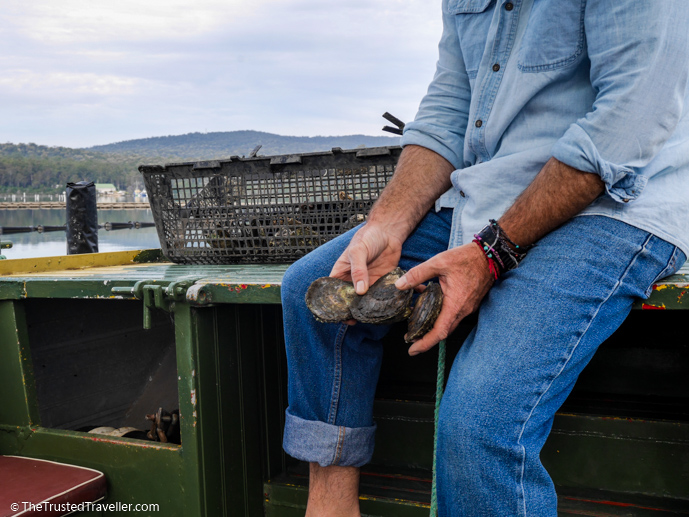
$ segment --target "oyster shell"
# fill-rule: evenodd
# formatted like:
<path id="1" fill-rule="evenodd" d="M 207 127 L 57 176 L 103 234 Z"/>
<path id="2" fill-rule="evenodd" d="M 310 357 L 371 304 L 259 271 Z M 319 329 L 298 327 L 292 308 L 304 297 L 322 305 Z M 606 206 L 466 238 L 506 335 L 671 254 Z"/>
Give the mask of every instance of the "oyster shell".
<path id="1" fill-rule="evenodd" d="M 356 320 L 363 323 L 386 324 L 403 320 L 411 314 L 410 302 L 413 294 L 413 290 L 399 290 L 393 284 L 406 273 L 399 267 L 380 278 L 370 287 L 366 294 L 354 298 L 350 306 L 351 314 Z"/>
<path id="2" fill-rule="evenodd" d="M 333 323 L 340 322 L 352 319 L 350 308 L 353 299 L 358 296 L 352 283 L 344 281 L 340 279 L 329 277 L 321 277 L 314 281 L 308 288 L 305 299 L 307 306 L 318 321 L 325 323 Z"/>
<path id="3" fill-rule="evenodd" d="M 442 308 L 443 296 L 442 290 L 440 286 L 437 282 L 430 282 L 426 288 L 418 297 L 408 321 L 408 330 L 405 336 L 405 342 L 410 343 L 423 337 L 433 326 Z"/>

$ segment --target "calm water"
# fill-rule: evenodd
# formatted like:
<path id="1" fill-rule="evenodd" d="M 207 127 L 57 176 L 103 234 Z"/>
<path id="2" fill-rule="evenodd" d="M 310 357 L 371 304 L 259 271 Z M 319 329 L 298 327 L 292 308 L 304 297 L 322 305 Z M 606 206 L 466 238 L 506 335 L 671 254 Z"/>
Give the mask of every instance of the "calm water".
<path id="1" fill-rule="evenodd" d="M 64 231 L 39 234 L 35 232 L 0 236 L 2 241 L 10 241 L 14 244 L 11 249 L 3 249 L 0 253 L 9 259 L 53 256 L 66 254 L 66 239 Z M 102 228 L 99 232 L 99 252 L 160 248 L 159 240 L 155 228 L 142 228 L 107 231 Z M 0 210 L 0 226 L 13 226 L 64 225 L 66 220 L 66 211 L 62 209 L 26 209 L 22 210 Z M 154 222 L 150 208 L 131 210 L 98 210 L 98 220 L 100 224 L 107 222 Z"/>

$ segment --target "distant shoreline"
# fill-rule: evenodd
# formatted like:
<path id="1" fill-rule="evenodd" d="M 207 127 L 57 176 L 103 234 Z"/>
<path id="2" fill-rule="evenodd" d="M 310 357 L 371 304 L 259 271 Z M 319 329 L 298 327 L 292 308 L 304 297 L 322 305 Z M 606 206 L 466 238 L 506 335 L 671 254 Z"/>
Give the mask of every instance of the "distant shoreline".
<path id="1" fill-rule="evenodd" d="M 0 202 L 0 210 L 38 209 L 65 209 L 66 207 L 65 202 L 56 202 L 52 201 L 46 202 L 35 202 Z M 146 201 L 141 202 L 97 202 L 97 209 L 118 210 L 143 209 L 150 209 L 150 204 Z"/>

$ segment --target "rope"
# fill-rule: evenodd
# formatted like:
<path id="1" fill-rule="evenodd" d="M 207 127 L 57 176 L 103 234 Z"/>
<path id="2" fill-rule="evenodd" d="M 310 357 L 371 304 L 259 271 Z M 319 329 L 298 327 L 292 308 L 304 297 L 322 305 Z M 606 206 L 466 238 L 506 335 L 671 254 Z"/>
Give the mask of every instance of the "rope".
<path id="1" fill-rule="evenodd" d="M 438 425 L 440 405 L 444 389 L 445 377 L 446 341 L 443 340 L 438 343 L 438 361 L 436 387 L 436 395 L 434 417 L 434 434 L 433 455 L 432 478 L 432 488 L 431 501 L 430 516 L 434 517 L 438 516 L 437 499 L 436 462 L 438 435 Z"/>

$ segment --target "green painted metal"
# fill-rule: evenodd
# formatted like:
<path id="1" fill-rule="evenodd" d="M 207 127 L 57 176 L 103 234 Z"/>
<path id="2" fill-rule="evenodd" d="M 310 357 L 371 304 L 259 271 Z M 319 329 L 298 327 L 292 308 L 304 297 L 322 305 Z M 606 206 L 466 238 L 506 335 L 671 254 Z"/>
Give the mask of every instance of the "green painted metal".
<path id="1" fill-rule="evenodd" d="M 262 484 L 266 478 L 284 469 L 284 456 L 281 451 L 281 429 L 284 407 L 284 377 L 280 364 L 284 359 L 279 348 L 281 332 L 279 307 L 256 305 L 222 305 L 195 308 L 184 300 L 172 300 L 167 307 L 174 317 L 182 446 L 153 444 L 134 440 L 98 437 L 73 431 L 43 428 L 39 426 L 35 395 L 32 391 L 30 357 L 20 356 L 22 348 L 29 349 L 23 312 L 25 303 L 22 299 L 0 301 L 0 334 L 3 356 L 12 359 L 0 362 L 0 385 L 5 401 L 0 408 L 0 453 L 32 456 L 92 467 L 104 471 L 112 487 L 105 502 L 164 502 L 170 516 L 259 515 L 263 510 Z M 94 304 L 104 303 L 96 298 Z"/>
<path id="2" fill-rule="evenodd" d="M 112 297 L 135 298 L 135 294 L 132 290 L 138 282 L 144 281 L 148 284 L 159 284 L 165 287 L 172 283 L 193 280 L 193 284 L 187 292 L 187 300 L 190 304 L 199 306 L 230 303 L 247 304 L 280 304 L 280 287 L 283 275 L 288 265 L 179 265 L 160 262 L 161 256 L 156 249 L 139 253 L 133 260 L 136 264 L 127 263 L 120 266 L 98 267 L 82 269 L 56 269 L 43 272 L 0 277 L 0 299 L 16 299 L 29 297 L 74 298 L 93 298 Z M 685 266 L 682 271 L 656 284 L 649 300 L 635 302 L 634 309 L 689 309 L 689 266 Z"/>
<path id="3" fill-rule="evenodd" d="M 597 489 L 676 499 L 689 501 L 689 423 L 684 422 L 559 413 L 555 417 L 552 431 L 541 456 L 557 486 Z M 378 425 L 373 463 L 394 468 L 420 468 L 429 472 L 432 464 L 433 428 L 433 403 L 405 401 L 375 401 L 374 417 Z"/>
<path id="4" fill-rule="evenodd" d="M 108 495 L 103 503 L 158 503 L 162 512 L 149 515 L 182 515 L 197 516 L 193 503 L 199 493 L 188 481 L 187 470 L 191 463 L 180 446 L 160 444 L 120 438 L 114 439 L 70 431 L 47 429 L 39 427 L 16 427 L 1 425 L 0 430 L 0 453 L 11 454 L 51 460 L 93 468 L 105 472 L 108 483 Z"/>
<path id="5" fill-rule="evenodd" d="M 287 265 L 188 266 L 157 262 L 134 263 L 128 254 L 125 263 L 75 269 L 49 268 L 45 271 L 0 277 L 0 392 L 4 393 L 0 413 L 0 453 L 26 455 L 69 462 L 103 470 L 110 482 L 108 502 L 159 502 L 166 514 L 195 517 L 262 515 L 303 515 L 306 498 L 305 482 L 289 483 L 280 476 L 295 464 L 281 451 L 281 434 L 286 403 L 286 379 L 280 308 L 280 285 Z M 182 442 L 182 446 L 162 445 L 124 439 L 101 439 L 82 433 L 40 427 L 32 369 L 25 310 L 29 299 L 85 298 L 96 304 L 105 299 L 122 299 L 145 308 L 144 323 L 153 311 L 166 310 L 174 321 Z M 542 457 L 560 487 L 604 489 L 620 493 L 639 493 L 674 501 L 689 501 L 689 431 L 689 422 L 564 413 L 558 414 Z M 413 388 L 422 399 L 377 400 L 374 409 L 379 431 L 373 463 L 392 472 L 411 468 L 429 474 L 432 460 L 433 403 L 423 399 L 424 389 Z M 404 497 L 404 489 L 389 497 L 382 490 L 370 490 L 362 496 L 362 511 L 367 515 L 404 516 L 428 515 L 427 504 Z M 650 299 L 636 308 L 689 309 L 689 268 L 656 285 Z M 667 362 L 673 357 L 684 359 L 683 351 L 653 334 L 663 350 L 659 364 L 673 383 L 678 378 Z M 598 378 L 608 367 L 604 361 L 585 378 L 583 386 L 617 393 Z M 629 354 L 614 342 L 601 357 L 617 364 L 619 358 L 642 356 L 633 346 Z M 673 388 L 655 389 L 651 376 L 635 395 L 666 396 Z M 618 338 L 648 341 L 650 336 L 631 327 Z M 422 358 L 413 363 L 415 371 L 432 365 Z M 160 255 L 152 251 L 138 260 L 160 260 Z M 640 313 L 638 320 L 652 318 L 657 327 L 656 314 Z M 386 353 L 387 360 L 402 364 L 403 358 Z M 415 382 L 425 382 L 424 373 L 415 372 Z M 638 359 L 624 364 L 636 368 Z M 676 311 L 672 321 L 682 316 Z M 385 393 L 396 393 L 394 386 Z"/>
<path id="6" fill-rule="evenodd" d="M 104 502 L 143 503 L 158 503 L 172 515 L 201 516 L 197 503 L 200 498 L 199 486 L 193 476 L 196 459 L 186 451 L 192 449 L 197 428 L 191 427 L 183 430 L 184 447 L 118 438 L 102 437 L 65 430 L 40 428 L 24 309 L 22 301 L 0 301 L 0 353 L 4 357 L 0 364 L 0 390 L 3 394 L 3 403 L 0 407 L 0 453 L 34 457 L 80 465 L 104 471 L 108 480 L 108 496 Z M 183 338 L 179 345 L 184 351 L 185 343 Z M 169 487 L 185 487 L 182 491 Z"/>
<path id="7" fill-rule="evenodd" d="M 71 270 L 65 270 L 0 277 L 0 299 L 41 298 L 102 298 L 135 299 L 139 293 L 137 285 L 159 285 L 166 288 L 173 283 L 193 283 L 186 295 L 187 301 L 193 305 L 225 304 L 229 303 L 280 304 L 280 284 L 287 265 L 267 266 L 235 265 L 221 266 L 197 266 L 162 264 L 142 264 Z"/>
<path id="8" fill-rule="evenodd" d="M 200 507 L 200 484 L 195 471 L 199 465 L 193 451 L 198 429 L 196 425 L 182 425 L 182 438 L 185 447 L 118 438 L 102 437 L 67 430 L 47 429 L 39 426 L 38 408 L 35 393 L 23 305 L 21 301 L 1 301 L 0 306 L 0 352 L 5 360 L 0 361 L 0 390 L 3 394 L 3 403 L 0 407 L 0 453 L 42 458 L 90 467 L 105 472 L 109 484 L 106 502 L 141 503 L 157 503 L 171 515 L 205 516 Z M 194 376 L 180 375 L 180 393 L 188 385 L 194 386 Z M 183 332 L 178 338 L 178 347 L 183 353 L 189 349 L 189 342 Z M 180 404 L 184 416 L 193 414 L 189 405 Z"/>
<path id="9" fill-rule="evenodd" d="M 676 274 L 660 281 L 653 286 L 653 291 L 648 300 L 638 300 L 634 305 L 633 309 L 656 310 L 674 310 L 689 309 L 689 263 L 683 266 Z"/>
<path id="10" fill-rule="evenodd" d="M 190 515 L 197 516 L 214 515 L 207 512 L 206 503 L 203 491 L 203 464 L 200 460 L 201 436 L 201 418 L 198 408 L 198 398 L 199 386 L 197 372 L 197 354 L 196 337 L 191 309 L 188 305 L 180 304 L 174 307 L 176 351 L 177 355 L 178 389 L 182 446 L 184 457 L 188 459 L 181 484 L 187 494 Z"/>
<path id="11" fill-rule="evenodd" d="M 275 464 L 276 455 L 282 460 L 281 445 L 281 423 L 284 406 L 280 403 L 276 409 L 269 399 L 277 392 L 268 393 L 264 383 L 266 367 L 274 372 L 277 357 L 264 355 L 273 348 L 272 340 L 265 328 L 272 329 L 273 315 L 257 306 L 223 305 L 210 308 L 193 308 L 198 380 L 198 413 L 202 421 L 199 446 L 204 470 L 204 494 L 216 515 L 249 516 L 261 515 L 263 506 L 262 483 L 272 474 L 284 468 L 282 463 Z M 272 429 L 266 433 L 266 424 Z"/>
<path id="12" fill-rule="evenodd" d="M 615 492 L 622 492 L 684 500 L 689 507 L 689 423 L 683 422 L 616 418 L 569 414 L 558 414 L 555 424 L 541 456 L 546 467 L 558 485 L 573 487 L 586 487 Z"/>
<path id="13" fill-rule="evenodd" d="M 394 467 L 419 468 L 431 471 L 433 454 L 434 418 L 434 406 L 432 402 L 415 402 L 396 400 L 376 400 L 374 404 L 374 416 L 377 426 L 377 437 L 374 452 L 373 463 Z M 404 451 L 403 456 L 399 451 Z"/>
<path id="14" fill-rule="evenodd" d="M 163 263 L 168 262 L 162 253 L 161 249 L 149 249 L 147 250 L 141 250 L 132 260 L 133 262 L 138 263 L 156 263 L 158 262 Z"/>
<path id="15" fill-rule="evenodd" d="M 0 392 L 3 396 L 3 402 L 0 406 L 0 423 L 11 423 L 17 426 L 26 426 L 38 424 L 39 420 L 32 366 L 24 312 L 21 304 L 14 301 L 0 301 L 0 359 Z"/>

